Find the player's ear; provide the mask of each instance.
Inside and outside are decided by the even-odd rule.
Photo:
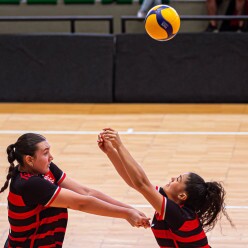
[[[187,200],[188,196],[187,196],[186,192],[183,192],[179,194],[178,197],[181,201],[183,201]]]
[[[33,157],[29,155],[25,155],[23,158],[24,164],[26,164],[30,166],[33,166]]]

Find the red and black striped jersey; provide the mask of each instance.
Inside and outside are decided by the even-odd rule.
[[[61,189],[59,185],[64,179],[66,175],[58,168],[55,164],[51,163],[49,172],[45,175],[34,175],[21,172],[16,168],[10,184],[10,189],[8,197],[8,217],[10,225],[10,232],[8,238],[8,247],[13,248],[21,247],[22,248],[46,248],[62,247],[67,224],[68,214],[66,208],[60,208],[48,207],[50,205],[59,193]]]
[[[180,206],[173,201],[169,199],[163,189],[157,187],[157,189],[163,197],[163,201],[161,214],[155,213],[152,223],[151,227],[158,244],[162,248],[211,248],[208,244],[208,240],[196,213],[191,209],[185,206]]]

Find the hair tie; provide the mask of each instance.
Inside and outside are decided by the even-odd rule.
[[[15,149],[15,144],[11,144],[11,147],[14,152],[15,152],[16,148]]]
[[[12,144],[7,147],[7,151],[6,151],[8,155],[8,161],[9,163],[13,163],[16,159],[15,144]]]

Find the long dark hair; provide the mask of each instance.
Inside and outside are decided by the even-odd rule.
[[[203,178],[196,174],[191,172],[188,177],[186,184],[186,190],[188,197],[184,204],[194,209],[199,218],[202,225],[205,231],[209,231],[213,229],[219,219],[221,219],[223,213],[232,226],[234,226],[231,220],[226,211],[225,206],[225,197],[226,193],[221,183],[213,181],[211,182],[205,182]]]
[[[23,166],[24,164],[23,160],[23,156],[27,155],[34,156],[35,153],[38,148],[37,145],[39,143],[46,140],[42,135],[33,133],[26,133],[18,138],[18,139],[15,143],[8,146],[6,151],[8,156],[7,157],[8,161],[10,165],[8,169],[8,173],[6,177],[6,181],[0,191],[0,193],[7,189],[9,184],[9,180],[13,177],[13,173],[15,168],[14,161],[16,160],[20,166]]]

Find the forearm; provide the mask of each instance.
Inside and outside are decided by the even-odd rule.
[[[105,201],[90,196],[86,196],[86,197],[79,206],[79,209],[76,210],[78,210],[92,214],[117,218],[127,219],[128,217],[128,211],[131,211],[127,208],[115,205],[113,205]]]
[[[139,165],[128,151],[122,143],[121,145],[117,147],[117,151],[124,166],[135,188],[138,190],[142,187],[150,184],[149,180],[146,175],[144,171],[140,165]]]
[[[117,151],[114,149],[113,149],[108,152],[107,151],[107,155],[111,162],[114,166],[116,170],[118,173],[122,178],[130,187],[134,188],[134,186],[127,172],[125,167],[124,167],[122,162]]]
[[[131,209],[134,207],[131,207],[131,206],[124,203],[118,201],[103,193],[99,191],[92,189],[91,189],[89,193],[89,195],[101,200],[108,203],[113,204],[113,205],[122,207]]]

